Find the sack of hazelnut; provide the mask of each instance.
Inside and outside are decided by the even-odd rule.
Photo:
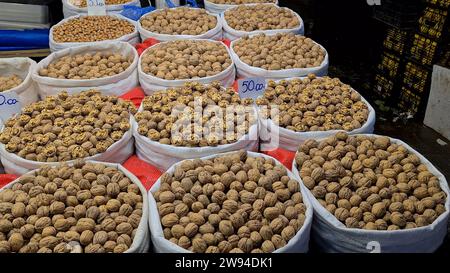
[[[243,151],[239,151],[190,160],[186,160],[176,164],[163,174],[149,192],[149,205],[150,215],[149,222],[154,250],[158,253],[273,253],[303,253],[308,251],[313,212],[312,205],[300,189],[299,180],[280,163],[267,155]]]
[[[39,95],[43,98],[52,95],[56,95],[62,91],[66,91],[70,94],[76,94],[84,90],[91,89],[95,89],[100,91],[104,94],[118,96],[122,95],[139,85],[137,68],[139,57],[135,48],[128,42],[106,42],[69,48],[53,53],[38,63],[32,75],[39,89]]]
[[[0,253],[143,253],[149,250],[148,205],[147,192],[138,179],[121,165],[98,162],[78,160],[72,164],[60,164],[53,166],[46,166],[23,175],[0,190]]]
[[[297,35],[293,33],[280,33],[268,35],[263,33],[249,36],[245,36],[232,42],[230,49],[232,58],[236,66],[238,78],[262,77],[263,78],[275,80],[298,77],[303,77],[309,74],[315,74],[318,76],[324,76],[328,74],[328,53],[322,46],[311,39],[301,35]]]
[[[223,35],[225,40],[226,39],[233,41],[242,37],[262,33],[269,34],[283,33],[287,32],[302,35],[304,34],[304,24],[302,18],[295,12],[288,8],[282,7],[270,3],[268,4],[258,4],[240,5],[225,11],[220,18],[221,19],[224,31]]]
[[[188,82],[182,87],[172,88],[162,91],[158,91],[144,99],[133,123],[133,133],[136,143],[136,153],[138,157],[161,170],[165,171],[177,162],[187,159],[199,158],[220,153],[242,150],[257,151],[259,142],[256,110],[251,99],[241,99],[237,93],[231,88],[225,88],[218,82],[206,85],[195,82]]]
[[[88,15],[87,0],[62,0],[64,18],[66,18],[77,15]],[[125,5],[140,7],[141,5],[140,0],[105,0],[107,14],[120,14],[123,10]]]
[[[339,131],[345,130],[350,134],[373,133],[376,117],[374,108],[356,91],[349,85],[343,83],[337,78],[321,77],[311,74],[304,78],[295,78],[277,81],[269,80],[264,95],[256,100],[259,110],[260,135],[264,137],[261,143],[261,149],[265,151],[273,150],[273,145],[285,150],[296,152],[299,145],[309,139],[318,139],[333,135]]]
[[[224,43],[217,41],[205,39],[193,39],[189,40],[176,40],[159,43],[148,48],[142,53],[139,59],[138,71],[140,84],[146,95],[151,95],[155,92],[169,88],[179,87],[183,86],[186,82],[194,81],[203,84],[208,84],[216,81],[220,82],[222,86],[229,87],[233,85],[236,75],[234,63],[230,55],[230,50]]]
[[[253,4],[270,3],[278,5],[278,0],[204,0],[205,9],[210,12],[214,14],[221,14],[227,10],[227,9],[235,7],[239,5],[248,4]]]
[[[50,96],[41,101],[23,107],[21,112],[5,121],[0,133],[0,150],[1,160],[6,172],[10,174],[21,175],[44,165],[54,165],[60,162],[70,162],[74,160],[81,159],[120,163],[124,162],[134,153],[134,143],[131,126],[136,107],[130,102],[120,99],[114,96],[106,96],[95,90],[89,90],[71,96],[66,92],[61,92],[56,96]]]
[[[438,249],[446,237],[450,211],[449,187],[446,179],[426,158],[402,141],[384,136],[369,134],[350,135],[344,132],[319,140],[311,139],[299,146],[292,169],[296,177],[300,179],[302,192],[311,200],[315,212],[314,231],[319,248],[326,252],[405,253],[431,253]]]
[[[142,16],[138,22],[138,30],[143,41],[150,38],[153,38],[159,41],[169,41],[179,39],[201,39],[222,40],[222,26],[220,16],[212,14],[201,8],[181,7],[172,8],[158,9]]]
[[[36,66],[36,62],[29,58],[0,58],[0,94],[10,99],[16,99],[21,106],[25,106],[37,101],[39,99],[37,87],[32,78],[32,73]],[[11,111],[5,111],[0,108],[0,120],[5,120],[15,113]]]
[[[127,42],[134,45],[140,42],[140,40],[136,22],[119,14],[114,15],[95,16],[79,15],[74,16],[64,19],[50,29],[49,40],[49,44],[51,52],[55,52],[65,49],[83,45],[94,45],[106,41],[120,41]]]

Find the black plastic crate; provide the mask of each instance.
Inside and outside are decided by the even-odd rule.
[[[436,55],[438,47],[438,42],[434,40],[419,34],[415,34],[412,43],[410,50],[410,57],[416,61],[424,65],[428,65],[428,66],[432,65]]]
[[[444,28],[448,13],[448,11],[437,8],[427,7],[424,11],[423,15],[419,18],[419,31],[424,35],[433,39],[440,39],[444,30]]]
[[[426,3],[429,4],[442,8],[446,9],[450,7],[450,0],[426,0]]]
[[[423,93],[428,89],[432,71],[429,69],[413,62],[407,62],[405,67],[405,71],[403,77],[403,82],[404,86],[415,93],[419,95]]]
[[[421,11],[423,10],[423,3],[419,0],[383,0],[381,5],[374,7],[373,17],[378,20],[390,26],[400,29],[406,30],[415,28]]]
[[[388,76],[386,77],[394,78],[397,76],[400,65],[400,61],[401,61],[400,57],[394,54],[384,51],[381,57],[381,60],[377,67],[379,72],[383,75]]]
[[[403,31],[395,28],[392,28],[388,29],[386,37],[383,43],[384,47],[385,48],[389,50],[393,51],[401,55],[403,55],[406,46],[408,42],[410,36],[407,31]]]
[[[374,91],[379,97],[386,98],[388,98],[394,95],[394,88],[395,84],[393,80],[383,75],[378,74],[375,76]]]
[[[413,116],[420,112],[423,104],[423,99],[420,95],[416,94],[411,90],[405,87],[401,87],[400,93],[397,106],[401,111],[405,112],[409,112]]]

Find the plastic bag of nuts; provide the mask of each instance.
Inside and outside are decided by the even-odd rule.
[[[304,24],[302,18],[296,13],[290,9],[283,7],[278,7],[277,5],[268,3],[270,4],[261,4],[241,5],[227,10],[220,16],[224,31],[223,35],[224,39],[235,40],[245,36],[261,33],[271,34],[288,32],[303,35],[304,33]]]
[[[186,82],[195,81],[204,84],[208,84],[217,81],[221,82],[222,86],[228,87],[232,86],[235,80],[235,68],[234,63],[230,56],[230,51],[224,43],[218,41],[203,39],[193,39],[191,40],[177,40],[159,43],[146,49],[141,55],[139,59],[138,71],[140,84],[146,94],[149,95],[156,91],[163,90],[167,88],[183,86]]]
[[[230,8],[236,7],[237,5],[248,4],[268,3],[272,3],[278,5],[278,0],[206,0],[204,1],[205,9],[212,13],[216,14],[220,14]]]
[[[51,167],[47,166],[23,175],[0,190],[0,253],[142,253],[148,251],[149,246],[148,211],[147,192],[138,179],[121,165],[107,163],[78,161],[71,165],[63,164]]]
[[[318,139],[333,135],[337,132],[344,130],[352,134],[373,133],[376,119],[373,107],[356,91],[336,78],[320,77],[311,74],[305,78],[296,78],[277,81],[269,81],[264,96],[255,101],[260,107],[259,119],[262,150],[271,150],[275,148],[281,148],[289,151],[296,152],[299,145],[308,139]],[[274,143],[278,147],[271,147]],[[272,111],[269,117],[268,112]]]
[[[95,89],[100,91],[106,95],[114,95],[119,96],[139,85],[137,69],[139,57],[135,48],[127,42],[103,42],[92,45],[87,45],[69,48],[53,53],[38,63],[37,67],[32,76],[38,86],[41,99],[51,95],[56,95],[63,90],[69,92],[69,94],[75,94],[88,89]]]
[[[143,41],[149,38],[153,38],[159,41],[169,41],[179,39],[205,39],[218,40],[222,39],[222,26],[220,18],[218,15],[214,15],[203,9],[186,7],[173,8],[159,9],[142,16],[138,23],[138,28],[141,38]]]
[[[323,47],[309,38],[291,33],[278,33],[273,35],[259,34],[243,37],[232,42],[230,49],[232,58],[236,66],[238,78],[261,77],[274,80],[306,76],[312,73],[322,77],[328,74],[328,53]]]
[[[0,58],[0,94],[10,97],[15,92],[14,96],[17,96],[22,107],[38,100],[38,91],[36,86],[31,77],[32,73],[36,66],[36,62],[29,58]],[[3,116],[4,120],[9,117]],[[1,115],[0,119],[2,119]]]
[[[127,42],[134,45],[140,42],[139,34],[136,22],[119,14],[114,15],[98,16],[77,15],[65,19],[55,25],[50,29],[49,40],[49,45],[52,52],[83,45],[94,45],[104,41],[120,41]]]
[[[433,252],[441,245],[446,235],[450,209],[449,188],[445,177],[425,158],[405,143],[399,140],[383,136],[371,135],[350,135],[340,132],[335,135],[324,139],[307,141],[299,147],[292,169],[295,175],[300,178],[302,191],[310,198],[315,212],[314,227],[319,247],[328,252],[365,252],[376,251],[384,253],[412,252],[416,253]]]
[[[66,18],[77,15],[87,15],[88,13],[87,4],[86,6],[87,0],[62,0],[64,18]],[[105,0],[107,14],[118,14],[122,11],[124,6],[127,5],[137,6],[140,7],[141,5],[140,0]]]
[[[207,85],[193,82],[189,82],[182,87],[169,89],[157,92],[145,98],[141,105],[139,112],[135,116],[136,120],[133,125],[133,132],[136,142],[136,152],[139,158],[164,171],[177,162],[187,159],[198,158],[215,154],[240,150],[258,151],[258,131],[256,110],[252,104],[252,100],[241,100],[232,88],[224,88],[217,82]]]
[[[0,133],[0,150],[1,160],[6,172],[12,174],[21,175],[33,169],[37,169],[43,165],[53,165],[59,162],[70,162],[77,159],[82,159],[122,163],[132,155],[134,150],[134,141],[131,128],[135,107],[132,103],[113,96],[105,96],[95,90],[88,90],[77,95],[69,96],[67,92],[62,92],[55,96],[50,96],[45,99],[22,108],[22,112],[5,121]]]
[[[296,253],[307,252],[308,248],[313,211],[309,200],[300,191],[299,181],[281,163],[266,155],[250,152],[241,151],[206,157],[194,160],[186,160],[171,167],[156,183],[148,193],[150,215],[149,222],[154,250],[160,253],[184,253],[188,252],[207,253],[280,253],[284,252]]]

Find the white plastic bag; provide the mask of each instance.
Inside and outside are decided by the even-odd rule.
[[[276,148],[280,148],[286,150],[296,152],[299,145],[309,139],[321,139],[333,135],[342,130],[322,131],[300,132],[295,132],[282,127],[277,126],[271,119],[263,119],[261,115],[259,115],[260,134],[262,141],[261,145],[263,146],[268,145],[263,150],[271,150]],[[347,133],[352,134],[369,134],[373,133],[376,120],[376,113],[374,109],[366,99],[361,96],[361,100],[366,103],[369,111],[369,115],[367,121],[363,124],[361,128],[356,129]]]
[[[161,182],[159,178],[158,180],[149,191],[148,201],[149,199],[149,209],[150,213],[149,222],[151,237],[153,244],[154,251],[157,253],[190,253],[189,251],[167,240],[164,236],[160,218],[156,203],[152,193],[156,192],[160,188]],[[288,243],[287,245],[275,251],[274,253],[304,253],[308,252],[311,226],[313,217],[313,211],[311,203],[306,194],[301,190],[303,201],[307,208],[305,221],[302,227]],[[278,165],[283,165],[272,157],[262,154],[252,152],[248,152],[248,156],[255,157],[260,157],[273,159]],[[200,158],[205,160],[214,158],[220,156],[227,155],[225,154],[219,154]],[[172,166],[166,173],[174,173],[175,167],[182,163],[179,163]],[[299,181],[288,169],[287,171],[289,177],[298,181]]]
[[[413,229],[389,231],[377,231],[357,229],[349,229],[334,216],[323,207],[306,187],[301,180],[296,161],[294,159],[292,170],[295,175],[301,182],[301,189],[309,198],[314,208],[314,218],[312,235],[319,246],[321,250],[328,252],[351,253],[371,252],[375,248],[380,248],[381,253],[425,253],[434,252],[442,243],[447,234],[447,225],[449,220],[450,208],[450,191],[445,177],[423,156],[408,145],[400,140],[391,138],[391,142],[402,145],[420,158],[422,163],[426,165],[429,171],[439,178],[441,188],[447,195],[445,206],[446,212],[441,215],[430,225],[423,227]],[[372,135],[368,134],[368,136],[378,136]]]
[[[77,6],[71,3],[74,3],[78,0],[62,0],[63,6],[63,10],[64,18],[67,18],[76,15],[87,15],[88,11],[87,7],[82,8]],[[131,1],[124,4],[112,5],[107,5],[106,8],[107,14],[116,14],[120,13],[123,9],[123,6],[127,5],[131,5],[140,7],[141,5],[140,0],[129,0]]]
[[[125,133],[121,139],[113,144],[105,152],[89,157],[84,158],[87,160],[116,163],[124,163],[134,152],[134,146],[133,131],[131,127],[130,130]],[[27,160],[13,153],[9,153],[5,148],[5,144],[0,143],[0,158],[5,170],[5,172],[9,174],[22,175],[28,172],[39,168],[44,165],[54,165],[59,164],[58,162],[52,163]],[[131,125],[135,124],[134,118],[131,116],[130,121]],[[0,133],[4,129],[0,128]],[[69,163],[73,162],[73,160],[67,162]]]
[[[140,41],[139,34],[137,24],[136,22],[123,16],[119,14],[113,14],[108,16],[116,17],[120,19],[125,20],[133,24],[134,28],[133,32],[125,35],[114,40],[109,40],[93,42],[77,42],[61,43],[54,41],[53,36],[53,32],[54,28],[63,24],[70,20],[81,17],[88,16],[86,15],[77,15],[64,19],[60,22],[52,27],[49,34],[49,44],[51,52],[54,52],[69,48],[85,45],[98,46],[96,45],[101,44],[107,41],[114,42],[121,41],[129,43],[132,45],[137,45]]]
[[[29,58],[0,58],[0,76],[10,76],[14,74],[19,76],[23,81],[20,85],[11,89],[6,91],[0,92],[0,95],[8,96],[14,93],[16,94],[20,103],[22,107],[39,100],[38,91],[37,87],[32,78],[32,72],[36,66],[36,62]]]
[[[223,26],[223,38],[233,41],[240,38],[245,36],[249,36],[258,34],[263,33],[270,35],[278,33],[292,33],[297,34],[304,35],[304,23],[301,17],[297,13],[290,9],[284,8],[295,14],[301,24],[298,27],[290,29],[284,29],[262,30],[258,30],[249,32],[238,30],[233,29],[227,22],[225,18],[225,13],[221,13],[220,17],[221,23]],[[251,6],[255,4],[249,4],[245,6]],[[277,6],[274,4],[267,4],[272,5]]]
[[[140,84],[146,95],[150,95],[157,91],[166,89],[172,87],[178,87],[183,86],[186,82],[190,82],[195,81],[204,84],[208,84],[217,81],[221,82],[221,85],[225,87],[229,87],[233,85],[236,75],[233,59],[231,59],[232,63],[228,68],[216,75],[212,76],[205,77],[197,79],[175,80],[169,80],[161,79],[157,77],[147,74],[142,71],[142,66],[141,64],[142,58],[150,48],[170,42],[163,42],[148,48],[141,54],[141,58],[139,58],[138,71]],[[230,49],[224,44],[222,42],[204,39],[194,39],[199,41],[203,40],[222,44],[227,50],[230,55]]]
[[[120,164],[116,164],[101,162],[94,162],[103,164],[109,167],[113,167],[124,173],[125,176],[130,179],[130,181],[138,186],[142,195],[143,206],[142,209],[142,216],[134,238],[132,243],[129,249],[124,253],[144,253],[148,252],[149,248],[150,233],[149,231],[148,224],[149,218],[148,193],[136,176],[130,172]],[[18,182],[20,178],[18,178],[8,184],[2,188],[0,188],[0,192],[6,189],[10,189],[14,184]],[[37,170],[33,170],[23,174],[25,175],[29,175],[33,174]],[[87,162],[92,162],[91,160]]]
[[[215,16],[217,20],[217,23],[216,27],[210,30],[205,33],[198,35],[177,35],[161,34],[150,31],[142,27],[141,21],[138,19],[137,25],[140,36],[143,42],[144,41],[149,38],[153,38],[157,40],[162,42],[180,39],[201,39],[222,40],[222,25],[221,20],[219,15],[212,14],[208,12],[208,14]],[[142,16],[141,19],[147,15],[151,13],[151,12]],[[159,12],[159,10],[155,10],[154,12]],[[182,7],[185,8],[187,7]],[[195,8],[190,8],[193,9]]]
[[[207,0],[204,0],[205,9],[210,12],[216,14],[220,14],[226,10],[233,7],[237,6],[238,5],[220,4],[213,3]],[[276,0],[275,4],[278,5],[278,0]]]
[[[329,58],[327,51],[324,47],[317,43],[316,44],[320,46],[325,53],[326,54],[324,59],[319,67],[305,68],[300,68],[277,70],[268,70],[257,67],[253,67],[241,61],[239,57],[233,49],[234,45],[239,39],[232,42],[230,48],[231,55],[234,62],[236,66],[237,72],[237,77],[241,78],[260,77],[275,80],[289,78],[306,76],[309,74],[314,74],[318,76],[325,76],[328,74]]]
[[[214,147],[180,147],[169,145],[159,143],[139,134],[138,131],[138,124],[134,119],[133,124],[133,135],[135,139],[136,155],[142,160],[158,168],[159,170],[164,171],[168,169],[174,164],[180,161],[187,159],[199,158],[211,155],[235,151],[241,150],[252,151],[258,151],[259,146],[258,131],[258,126],[256,123],[249,128],[249,133],[236,142],[231,144],[221,145]],[[142,109],[141,105],[140,112]]]
[[[119,96],[138,86],[138,81],[137,68],[139,57],[135,48],[128,43],[124,42],[103,42],[97,44],[87,45],[70,48],[65,49],[51,54],[40,62],[38,64],[32,76],[38,86],[41,99],[51,95],[55,95],[64,90],[71,94],[75,94],[88,89],[95,89],[100,91],[105,95],[114,95]],[[85,80],[61,79],[39,76],[39,70],[46,67],[54,61],[64,56],[69,55],[92,53],[107,52],[120,53],[133,58],[132,64],[123,72],[119,74],[98,79]]]

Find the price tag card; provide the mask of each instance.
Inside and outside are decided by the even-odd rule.
[[[89,16],[102,15],[106,15],[106,7],[105,0],[87,0],[87,4],[88,14]]]
[[[15,92],[7,92],[5,93],[0,93],[0,117],[4,122],[13,115],[17,113],[20,113],[22,107],[21,106],[21,102],[20,104],[19,98]]]
[[[266,87],[266,82],[265,78],[262,78],[256,77],[254,78],[249,78],[238,80],[238,92],[240,96],[242,99],[247,98],[249,98],[256,99],[260,97],[264,94]]]

